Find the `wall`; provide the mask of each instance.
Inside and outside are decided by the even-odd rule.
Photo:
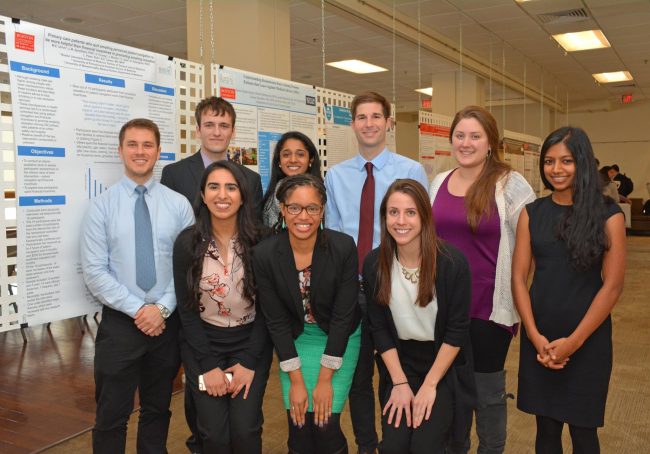
[[[541,114],[542,122],[540,122],[540,105],[537,103],[526,104],[525,109],[523,104],[506,106],[504,116],[504,108],[497,106],[492,106],[491,111],[496,120],[501,133],[505,129],[511,131],[538,137],[542,140],[553,130],[561,125],[565,123],[565,115],[560,113],[557,116],[545,106]]]
[[[397,126],[396,130],[397,134],[396,138],[397,146],[397,152],[401,155],[405,156],[416,161],[419,161],[419,142],[418,121],[418,117],[417,113],[397,113]]]
[[[640,101],[609,112],[579,113],[570,114],[569,120],[572,125],[583,127],[591,139],[595,154],[602,165],[618,164],[622,172],[632,179],[634,183],[634,190],[630,197],[641,198],[645,200],[650,197],[646,188],[646,183],[650,181],[650,101]]]

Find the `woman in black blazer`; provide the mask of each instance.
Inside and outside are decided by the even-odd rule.
[[[279,358],[285,407],[288,411],[289,427],[288,447],[291,453],[347,453],[347,442],[341,430],[339,418],[349,391],[357,361],[360,343],[360,310],[358,306],[358,281],[357,254],[354,241],[350,236],[323,228],[322,223],[326,194],[323,182],[308,173],[285,178],[277,191],[283,227],[279,233],[256,246],[252,255],[257,287],[257,298]]]
[[[244,189],[245,177],[237,164],[227,161],[216,161],[206,168],[201,179],[200,194],[194,206],[196,224],[181,232],[175,243],[173,254],[174,283],[182,330],[179,339],[189,397],[196,409],[196,421],[187,420],[190,427],[196,426],[198,441],[204,453],[262,453],[262,403],[272,358],[272,352],[263,318],[256,303],[251,261],[251,249],[262,238],[254,220],[250,193]]]
[[[466,259],[456,248],[436,238],[427,192],[416,180],[402,179],[395,182],[389,187],[380,207],[381,245],[369,254],[364,263],[363,274],[366,293],[370,298],[368,314],[375,347],[378,352],[379,398],[382,405],[382,441],[379,447],[380,453],[444,453],[453,419],[457,426],[463,417],[465,425],[471,417],[472,376],[465,349],[469,338],[470,273]]]

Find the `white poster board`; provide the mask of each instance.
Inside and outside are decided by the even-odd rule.
[[[323,105],[325,120],[325,130],[327,141],[327,148],[328,166],[333,166],[356,155],[358,150],[356,137],[350,125],[352,117],[349,107],[325,104]]]
[[[249,167],[260,174],[264,192],[270,179],[272,155],[277,142],[284,133],[290,131],[300,131],[317,143],[316,120],[316,89],[312,86],[213,64],[212,71],[216,75],[215,94],[229,101],[235,109],[236,114],[235,135],[228,149],[229,159]]]
[[[523,134],[512,131],[504,130],[503,147],[504,161],[511,165],[512,168],[524,176],[535,192],[538,197],[544,189],[539,172],[539,164],[541,144],[541,139],[537,137]]]
[[[424,111],[420,111],[418,128],[419,136],[419,161],[423,166],[427,174],[428,180],[432,181],[437,174],[451,169],[456,166],[456,162],[452,155],[451,145],[449,141],[450,127],[453,118],[442,115]]]
[[[17,176],[18,282],[19,304],[25,307],[23,323],[34,325],[95,312],[100,305],[87,290],[83,282],[79,257],[80,224],[89,200],[100,194],[117,181],[124,172],[117,152],[119,128],[129,119],[143,117],[153,119],[160,127],[162,155],[155,174],[160,174],[162,164],[174,161],[177,150],[174,64],[166,56],[25,22],[8,25],[6,32],[12,100]]]

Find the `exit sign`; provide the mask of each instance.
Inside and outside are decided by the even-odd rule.
[[[621,98],[622,103],[625,104],[631,103],[633,100],[633,95],[631,94],[623,94]]]

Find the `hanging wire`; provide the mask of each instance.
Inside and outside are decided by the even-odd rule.
[[[503,43],[502,52],[502,122],[501,124],[503,132],[505,129],[506,111],[505,106],[505,93],[506,88],[505,79],[506,59],[505,54],[505,43]]]
[[[540,90],[542,94],[539,98],[539,136],[542,137],[544,136],[544,69],[543,71],[540,65],[540,71],[542,78],[540,85]]]
[[[210,29],[211,51],[211,63],[214,64],[215,62],[215,52],[214,29],[214,25],[213,4],[213,0],[209,0],[209,11]]]
[[[569,123],[569,94],[567,89],[566,94],[566,124],[568,127]]]
[[[200,46],[199,51],[201,63],[204,64],[203,57],[204,34],[204,21],[203,4],[203,0],[199,0],[199,36]]]
[[[492,70],[493,52],[492,41],[490,38],[490,46],[489,51],[490,49],[489,66],[489,86],[490,100],[489,111],[492,112],[493,95],[492,88]]]
[[[462,24],[459,19],[459,69],[460,67],[459,74],[459,89],[456,90],[456,109],[454,110],[458,110],[464,106],[458,105],[460,100],[462,105],[463,83],[463,43]]]
[[[526,134],[526,107],[527,99],[526,101],[527,89],[527,70],[526,61],[524,58],[523,79],[523,133]]]
[[[559,104],[558,99],[558,95],[557,84],[555,84],[554,89],[554,98],[556,106],[560,105]],[[555,112],[554,119],[554,124],[553,129],[557,129],[557,123],[558,111],[557,107],[554,108]]]
[[[326,67],[325,44],[325,0],[321,0],[321,39],[322,73],[322,87],[325,88],[326,86],[326,73],[325,75]]]
[[[418,31],[418,89],[423,88],[421,82],[421,4],[420,0],[418,0],[417,9]],[[418,90],[418,110],[422,109],[422,95]]]
[[[392,102],[395,107],[396,103],[396,86],[395,82],[396,60],[396,37],[395,20],[396,10],[395,1],[393,1],[392,18]]]

